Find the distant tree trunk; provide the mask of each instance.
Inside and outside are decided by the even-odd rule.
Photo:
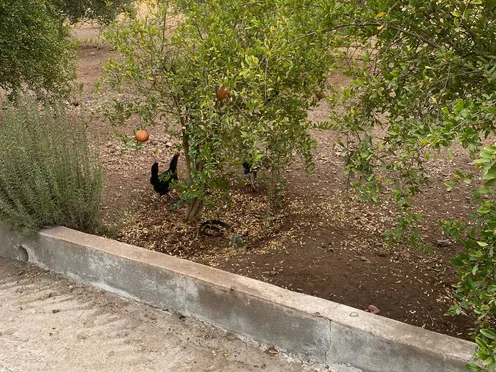
[[[277,186],[275,169],[271,166],[269,170],[270,178],[269,176],[268,192],[267,215],[267,221],[269,222],[275,214],[277,195],[278,189],[277,191]]]

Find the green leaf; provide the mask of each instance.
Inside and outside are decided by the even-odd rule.
[[[496,178],[492,178],[494,179],[489,180],[484,183],[484,186],[488,188],[492,186],[496,183]]]
[[[491,180],[496,178],[496,163],[494,164],[493,164],[489,170],[483,175],[483,179],[486,180]]]
[[[474,160],[473,163],[476,164],[484,164],[488,162],[488,159],[482,158],[481,158]]]
[[[473,362],[470,362],[466,364],[466,368],[471,372],[480,372],[483,370],[478,365]]]
[[[486,207],[482,207],[478,209],[477,212],[479,212],[481,214],[486,214],[490,212],[490,209]]]
[[[447,154],[449,158],[449,159],[453,161],[454,160],[454,156],[451,150],[451,149],[448,148],[447,150]]]
[[[475,276],[478,270],[478,266],[476,264],[472,269],[471,271],[472,275],[473,275]]]
[[[496,333],[494,331],[487,329],[481,329],[480,332],[482,335],[490,339],[496,340]]]
[[[494,356],[489,356],[483,361],[483,365],[487,366],[487,372],[494,372],[496,364]]]

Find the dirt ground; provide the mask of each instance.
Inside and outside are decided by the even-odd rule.
[[[87,287],[26,264],[0,258],[0,371],[38,372],[42,371],[59,372],[78,372],[95,371],[104,372],[127,371],[193,372],[204,371],[226,372],[285,371],[291,372],[330,371],[327,367],[303,364],[282,353],[250,341],[243,341],[234,334],[217,329],[181,315],[163,311],[122,299],[117,296]],[[350,372],[355,370],[344,366],[336,366],[332,371]]]
[[[101,75],[101,67],[113,53],[105,46],[89,40],[98,35],[98,29],[86,26],[75,30],[76,36],[83,41],[79,53],[78,81],[85,85],[75,111],[86,117],[94,142],[99,148],[107,173],[104,202],[106,221],[112,229],[112,237],[125,242],[186,258],[293,290],[324,298],[362,309],[372,304],[380,309],[380,315],[432,330],[467,339],[472,320],[462,314],[456,318],[443,316],[451,304],[451,286],[455,279],[454,270],[449,261],[461,248],[446,240],[436,222],[439,218],[464,218],[472,207],[467,185],[449,193],[444,185],[455,168],[470,169],[469,159],[461,149],[454,149],[454,162],[442,153],[428,164],[432,182],[415,204],[426,215],[422,226],[429,242],[439,247],[428,255],[408,245],[386,246],[382,232],[394,223],[393,203],[385,199],[380,205],[374,206],[357,201],[354,195],[346,192],[343,171],[343,159],[335,147],[336,135],[331,132],[314,132],[318,145],[315,155],[316,171],[308,174],[297,164],[287,171],[288,185],[281,196],[282,207],[270,225],[265,224],[267,198],[262,187],[256,194],[246,187],[240,170],[239,177],[233,177],[230,199],[208,207],[203,219],[217,218],[233,224],[235,233],[243,236],[245,243],[239,248],[230,245],[232,234],[216,237],[205,237],[199,233],[198,226],[184,223],[181,207],[173,213],[168,210],[177,200],[177,194],[157,200],[149,183],[149,170],[155,159],[166,168],[177,143],[166,136],[160,127],[149,128],[151,138],[140,152],[122,151],[120,141],[113,136],[111,127],[105,123],[100,108],[106,97],[95,97],[92,85]],[[312,120],[326,120],[327,106],[323,105],[309,114]],[[335,84],[346,84],[342,77],[336,76],[331,78]],[[184,177],[183,163],[179,162],[179,178]],[[135,127],[123,128],[131,136]]]

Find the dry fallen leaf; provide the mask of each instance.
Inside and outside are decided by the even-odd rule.
[[[268,347],[265,351],[265,353],[271,356],[274,356],[278,354],[278,351],[274,348],[276,347],[270,346],[272,347]]]

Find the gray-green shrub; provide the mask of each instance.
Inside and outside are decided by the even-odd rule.
[[[61,225],[87,232],[95,231],[100,225],[100,211],[103,182],[103,169],[99,162],[97,154],[89,145],[86,129],[82,122],[68,118],[61,104],[46,104],[40,107],[35,101],[23,98],[15,103],[4,102],[0,116],[0,220],[7,223],[29,235],[44,227]]]

